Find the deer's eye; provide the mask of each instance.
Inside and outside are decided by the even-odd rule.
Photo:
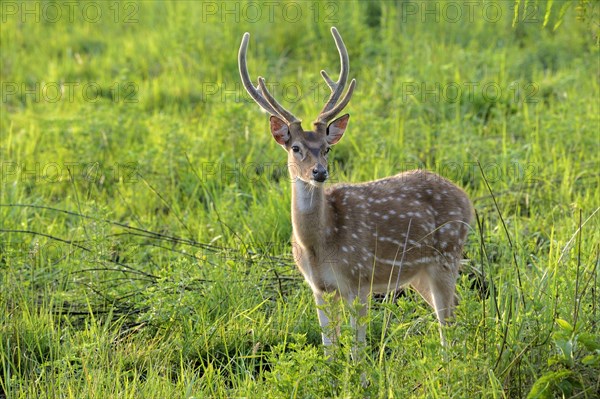
[[[291,147],[293,152],[298,153],[300,150],[301,149],[297,146],[295,145]]]

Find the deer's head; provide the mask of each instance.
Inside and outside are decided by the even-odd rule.
[[[334,119],[348,103],[352,95],[356,82],[354,78],[350,83],[347,92],[339,102],[348,78],[349,66],[348,53],[341,37],[334,26],[331,30],[340,56],[341,64],[340,74],[337,82],[333,81],[323,69],[321,73],[332,93],[313,125],[313,130],[304,130],[301,125],[301,121],[279,104],[267,89],[264,78],[258,77],[258,86],[254,86],[250,79],[246,62],[246,56],[249,37],[249,33],[244,34],[239,51],[238,57],[239,69],[242,81],[249,94],[262,109],[271,114],[270,121],[270,128],[274,139],[288,152],[288,169],[293,180],[299,179],[303,181],[317,186],[325,182],[328,177],[327,162],[327,156],[331,147],[339,141],[343,135],[348,124],[349,114]]]

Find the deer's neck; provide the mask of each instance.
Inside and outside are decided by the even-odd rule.
[[[301,246],[315,248],[323,244],[329,232],[327,228],[329,225],[331,216],[327,206],[323,187],[316,187],[297,179],[292,185],[292,221],[295,239]]]

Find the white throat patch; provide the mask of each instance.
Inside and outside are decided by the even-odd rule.
[[[295,193],[296,209],[300,212],[305,213],[309,212],[313,210],[317,204],[319,197],[322,193],[317,192],[322,189],[321,187],[305,182],[299,179],[296,179],[295,183]]]

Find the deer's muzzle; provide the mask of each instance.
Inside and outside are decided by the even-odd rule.
[[[328,177],[328,173],[326,168],[322,165],[318,164],[313,168],[312,173],[312,179],[316,181],[321,183],[325,181]]]

